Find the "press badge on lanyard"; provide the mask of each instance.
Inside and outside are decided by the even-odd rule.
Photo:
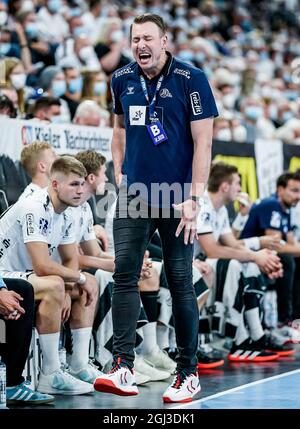
[[[146,84],[144,77],[141,74],[140,80],[143,92],[145,97],[149,104],[149,117],[151,124],[147,125],[147,129],[154,145],[157,145],[167,140],[167,136],[160,121],[155,117],[155,105],[157,93],[159,92],[164,77],[165,76],[161,75],[157,83],[155,93],[151,102],[150,102]]]

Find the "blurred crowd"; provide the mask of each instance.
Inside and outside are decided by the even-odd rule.
[[[109,87],[111,74],[117,69],[132,61],[129,38],[130,26],[135,15],[147,12],[158,13],[168,24],[169,49],[175,56],[204,70],[209,79],[217,101],[219,116],[215,121],[214,138],[223,141],[252,142],[257,138],[277,138],[287,143],[300,144],[300,101],[299,97],[300,67],[300,6],[297,0],[250,1],[246,0],[171,0],[167,2],[156,0],[117,1],[113,0],[0,0],[0,114],[27,119],[34,118],[67,124],[74,120],[80,102],[89,100],[88,106],[97,118],[86,125],[111,126],[111,97]],[[36,101],[47,96],[47,104],[55,103],[56,109],[48,106],[44,115],[36,117]]]

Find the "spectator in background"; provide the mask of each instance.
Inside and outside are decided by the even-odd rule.
[[[54,97],[46,96],[36,100],[36,101],[33,107],[32,119],[36,119],[52,123],[60,123],[61,117],[61,103],[59,99]]]
[[[43,24],[46,29],[46,35],[49,42],[61,43],[68,34],[68,26],[61,12],[63,5],[62,0],[46,0],[41,8],[38,13],[38,18],[39,22]]]
[[[83,79],[82,98],[85,99],[90,99],[96,101],[102,108],[107,109],[107,93],[108,87],[106,74],[102,71],[93,71],[87,70],[82,72]]]
[[[73,120],[76,110],[80,102],[82,93],[83,80],[78,68],[74,66],[69,67],[64,67],[63,69],[65,77],[66,83],[66,92],[61,98],[67,102],[71,116],[71,120]]]
[[[4,58],[0,63],[0,67],[3,67],[5,71],[5,84],[8,89],[15,89],[17,93],[18,99],[18,109],[20,114],[23,115],[25,111],[25,99],[24,90],[27,76],[23,65],[21,61],[17,58]]]
[[[1,95],[1,89],[0,91],[0,117],[5,116],[6,116],[10,118],[15,118],[16,116],[16,110],[11,100],[5,95]]]
[[[74,117],[73,123],[79,125],[101,127],[110,127],[110,115],[108,111],[100,107],[95,101],[91,100],[86,100],[79,104]]]
[[[112,73],[117,69],[129,63],[132,59],[125,55],[124,56],[125,40],[126,40],[124,34],[122,30],[122,21],[118,18],[108,18],[105,23],[102,27],[99,35],[97,43],[95,46],[95,51],[100,62],[102,68],[108,75]]]
[[[61,68],[57,66],[50,66],[43,70],[40,77],[39,84],[45,95],[47,95],[60,98],[61,102],[61,122],[65,123],[69,123],[71,119],[70,113],[67,102],[61,98],[65,94],[67,89],[65,77],[63,72]]]

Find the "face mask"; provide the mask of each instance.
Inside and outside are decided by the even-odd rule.
[[[185,14],[186,13],[185,8],[179,7],[177,7],[175,11],[175,15],[178,17],[183,17]]]
[[[289,119],[293,118],[294,115],[293,112],[289,111],[285,111],[284,113],[283,111],[282,118],[284,123],[288,121]]]
[[[269,57],[269,56],[268,52],[264,51],[260,53],[260,60],[261,60],[263,61],[268,59]]]
[[[247,118],[251,120],[256,121],[261,117],[263,116],[263,110],[261,107],[257,106],[247,106],[245,109],[245,114]]]
[[[182,50],[178,53],[178,57],[184,61],[192,61],[194,57],[193,52],[188,50]]]
[[[107,84],[104,80],[103,82],[95,82],[94,85],[94,94],[97,96],[101,95],[105,95],[107,91]]]
[[[222,99],[224,107],[226,107],[228,109],[233,109],[235,102],[236,98],[234,94],[232,93],[224,95]]]
[[[77,77],[79,78],[73,79],[71,80],[68,85],[68,90],[71,94],[78,93],[82,91],[83,81],[81,77]]]
[[[1,42],[0,45],[0,55],[3,55],[4,56],[10,51],[11,47],[11,43],[5,43]]]
[[[238,126],[233,128],[232,133],[233,139],[234,141],[242,143],[246,141],[247,135],[247,131],[245,127],[241,125]]]
[[[285,92],[284,90],[284,95],[288,100],[293,101],[297,100],[298,96],[299,96],[298,91],[292,90],[286,90]]]
[[[88,60],[92,57],[94,57],[94,51],[92,47],[91,46],[88,46],[81,48],[78,54],[80,59],[83,61],[87,61]]]
[[[77,38],[83,35],[84,34],[88,33],[87,32],[84,26],[78,26],[73,29],[73,36],[74,34],[75,38]]]
[[[122,31],[120,30],[115,30],[117,31],[113,31],[110,36],[110,40],[115,43],[118,43],[122,41],[124,37],[124,35]]]
[[[277,106],[273,104],[274,105],[270,105],[269,110],[269,116],[271,120],[276,121],[278,117],[278,111]]]
[[[231,130],[229,128],[225,128],[218,131],[216,137],[217,140],[226,141],[231,141],[232,139]]]
[[[37,37],[39,33],[38,27],[37,24],[32,22],[33,23],[28,23],[25,28],[25,32],[28,38],[32,39]]]
[[[55,80],[52,82],[51,89],[54,97],[59,97],[63,95],[66,91],[66,81],[64,80]]]
[[[21,73],[19,74],[14,74],[10,75],[10,79],[13,87],[17,90],[24,88],[26,80],[26,76],[27,77],[25,73]]]
[[[8,16],[7,12],[3,10],[4,11],[0,11],[0,27],[6,24],[8,17]]]
[[[62,5],[61,2],[61,0],[49,0],[48,3],[48,8],[50,12],[54,14],[58,12],[60,9]]]
[[[195,61],[196,61],[201,64],[204,62],[206,57],[204,53],[203,52],[199,52],[195,54],[194,57]]]
[[[69,11],[70,16],[73,17],[77,17],[81,15],[82,13],[81,9],[78,7],[74,8],[71,8]]]
[[[59,124],[63,123],[62,117],[59,115],[55,115],[51,117],[51,123],[55,124]]]
[[[191,19],[190,22],[191,26],[196,29],[200,29],[202,26],[202,24],[199,18],[200,17],[195,17]]]

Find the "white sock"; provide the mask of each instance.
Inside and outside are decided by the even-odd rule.
[[[161,324],[158,324],[157,327],[157,342],[160,349],[165,349],[169,347],[169,327],[165,325]]]
[[[253,341],[256,341],[264,335],[264,331],[262,328],[262,326],[259,314],[259,309],[256,307],[252,309],[245,311],[245,316],[250,333],[250,336]]]
[[[157,345],[157,341],[156,332],[157,322],[151,322],[143,326],[143,354],[148,355],[146,354],[150,354],[158,347]]]
[[[87,327],[85,328],[71,329],[72,339],[72,354],[70,358],[70,365],[73,370],[77,371],[81,369],[87,365],[89,360],[89,347],[92,329],[92,327]]]
[[[238,326],[235,338],[235,341],[236,345],[239,345],[249,338],[249,335],[244,323],[243,316],[242,317],[239,326]]]
[[[174,328],[170,328],[172,329],[169,329],[169,345],[170,349],[172,349],[177,348],[176,337],[175,333],[175,329]]]
[[[39,342],[41,347],[42,355],[42,374],[48,375],[59,369],[60,369],[60,364],[59,353],[58,349],[59,345],[60,331],[55,333],[47,334],[39,334]]]

